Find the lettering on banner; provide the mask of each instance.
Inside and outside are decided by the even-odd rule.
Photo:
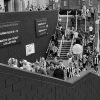
[[[0,23],[0,47],[4,47],[9,45],[16,44],[21,42],[21,38],[20,27],[20,22],[16,21],[17,22],[10,22],[4,23]]]
[[[36,33],[37,37],[44,36],[42,35],[47,35],[48,33],[48,27],[47,18],[44,18],[40,19],[36,19]]]

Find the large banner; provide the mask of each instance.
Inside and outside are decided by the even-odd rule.
[[[39,37],[45,35],[49,34],[48,33],[48,27],[47,18],[43,18],[41,19],[36,19],[36,36]]]
[[[21,42],[21,38],[20,27],[20,22],[9,22],[5,23],[0,23],[0,47],[4,47],[9,45],[16,44]]]

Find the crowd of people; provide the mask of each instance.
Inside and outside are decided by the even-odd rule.
[[[24,60],[18,61],[18,60],[14,58],[10,58],[8,61],[8,65],[11,67],[20,68],[18,69],[29,71],[35,73],[37,73],[49,76],[54,77],[65,80],[67,80],[75,76],[79,77],[80,76],[80,72],[93,69],[96,72],[98,72],[100,65],[100,56],[96,49],[94,48],[94,44],[95,34],[92,26],[90,23],[89,30],[86,32],[85,32],[82,30],[81,29],[76,31],[74,27],[72,25],[72,29],[68,31],[67,29],[67,35],[65,35],[65,30],[60,23],[58,23],[57,30],[57,32],[56,33],[52,35],[50,43],[48,47],[47,53],[47,57],[48,55],[53,58],[52,59],[52,60],[43,58],[45,57],[40,57],[40,60],[35,60],[37,61],[33,63],[29,62],[28,61],[23,59]],[[59,44],[58,43],[59,35],[61,35],[61,39],[73,40],[73,46],[77,44],[83,47],[82,53],[78,54],[75,54],[72,50],[67,53],[66,56],[68,59],[66,60],[67,64],[65,65],[64,66],[63,60],[58,59]],[[94,17],[95,16],[91,13],[92,14],[91,17],[87,16],[89,17],[88,20],[92,20],[90,19]],[[84,13],[84,9],[85,9],[84,7],[83,11]],[[88,10],[88,12],[87,15],[89,12]]]
[[[41,5],[37,6],[33,6],[32,4],[30,5],[28,5],[26,9],[26,11],[39,11],[52,10],[53,9],[52,6],[48,5],[44,5],[40,6]]]
[[[96,72],[94,73],[98,73],[100,68],[99,69],[100,65],[100,55],[98,51],[97,52],[97,48],[94,47],[95,38],[95,34],[93,30],[93,29],[87,32],[85,32],[77,31],[78,35],[77,39],[76,37],[74,43],[73,42],[73,46],[77,44],[81,45],[83,48],[83,52],[80,54],[75,54],[72,52],[68,53],[69,58],[68,59],[68,67],[70,68],[72,67],[74,73],[76,71],[73,69],[77,68],[76,69],[78,73],[79,76],[79,72],[83,71],[84,70],[90,70]],[[73,34],[74,36],[75,38],[75,34]]]
[[[45,60],[45,58],[44,57],[40,57],[40,58],[39,62],[37,59],[36,62],[33,63],[29,62],[28,61],[23,59],[24,60],[18,61],[18,60],[14,58],[10,58],[8,61],[8,65],[11,67],[17,68],[25,71],[29,71],[35,73],[44,74],[42,75],[47,75],[58,78],[63,79],[65,78],[64,71],[65,71],[65,67],[62,62],[63,61],[58,61],[56,57],[52,60],[54,61],[49,61]]]
[[[24,60],[18,61],[18,60],[14,58],[10,58],[8,61],[8,65],[11,67],[13,67],[28,71],[35,73],[37,73],[47,75],[53,77],[59,78],[65,80],[67,80],[75,76],[79,77],[80,76],[80,72],[85,71],[89,69],[94,68],[94,71],[97,72],[100,64],[100,58],[98,52],[95,52],[97,51],[93,49],[94,35],[92,32],[88,33],[81,34],[81,31],[77,31],[77,38],[76,36],[76,32],[75,32],[71,30],[69,35],[70,39],[73,39],[72,36],[74,36],[74,39],[73,45],[78,44],[82,45],[83,47],[83,52],[80,54],[75,54],[72,52],[67,53],[66,55],[68,59],[66,60],[67,64],[65,65],[63,64],[63,60],[57,59],[58,57],[57,53],[58,49],[57,35],[54,34],[51,39],[51,43],[52,45],[48,47],[51,47],[49,52],[50,52],[51,57],[52,55],[52,60],[48,60],[43,57],[40,57],[40,61],[36,60],[37,61],[33,63],[29,62],[28,61],[23,59]],[[88,38],[84,38],[87,37],[87,34],[89,35]]]

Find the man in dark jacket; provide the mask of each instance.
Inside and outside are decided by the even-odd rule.
[[[64,71],[60,68],[58,68],[54,70],[53,77],[59,78],[60,79],[64,79]]]

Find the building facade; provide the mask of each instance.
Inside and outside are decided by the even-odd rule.
[[[61,8],[64,9],[80,9],[84,3],[87,7],[88,8],[92,6],[94,7],[98,7],[98,3],[100,0],[61,0]]]

